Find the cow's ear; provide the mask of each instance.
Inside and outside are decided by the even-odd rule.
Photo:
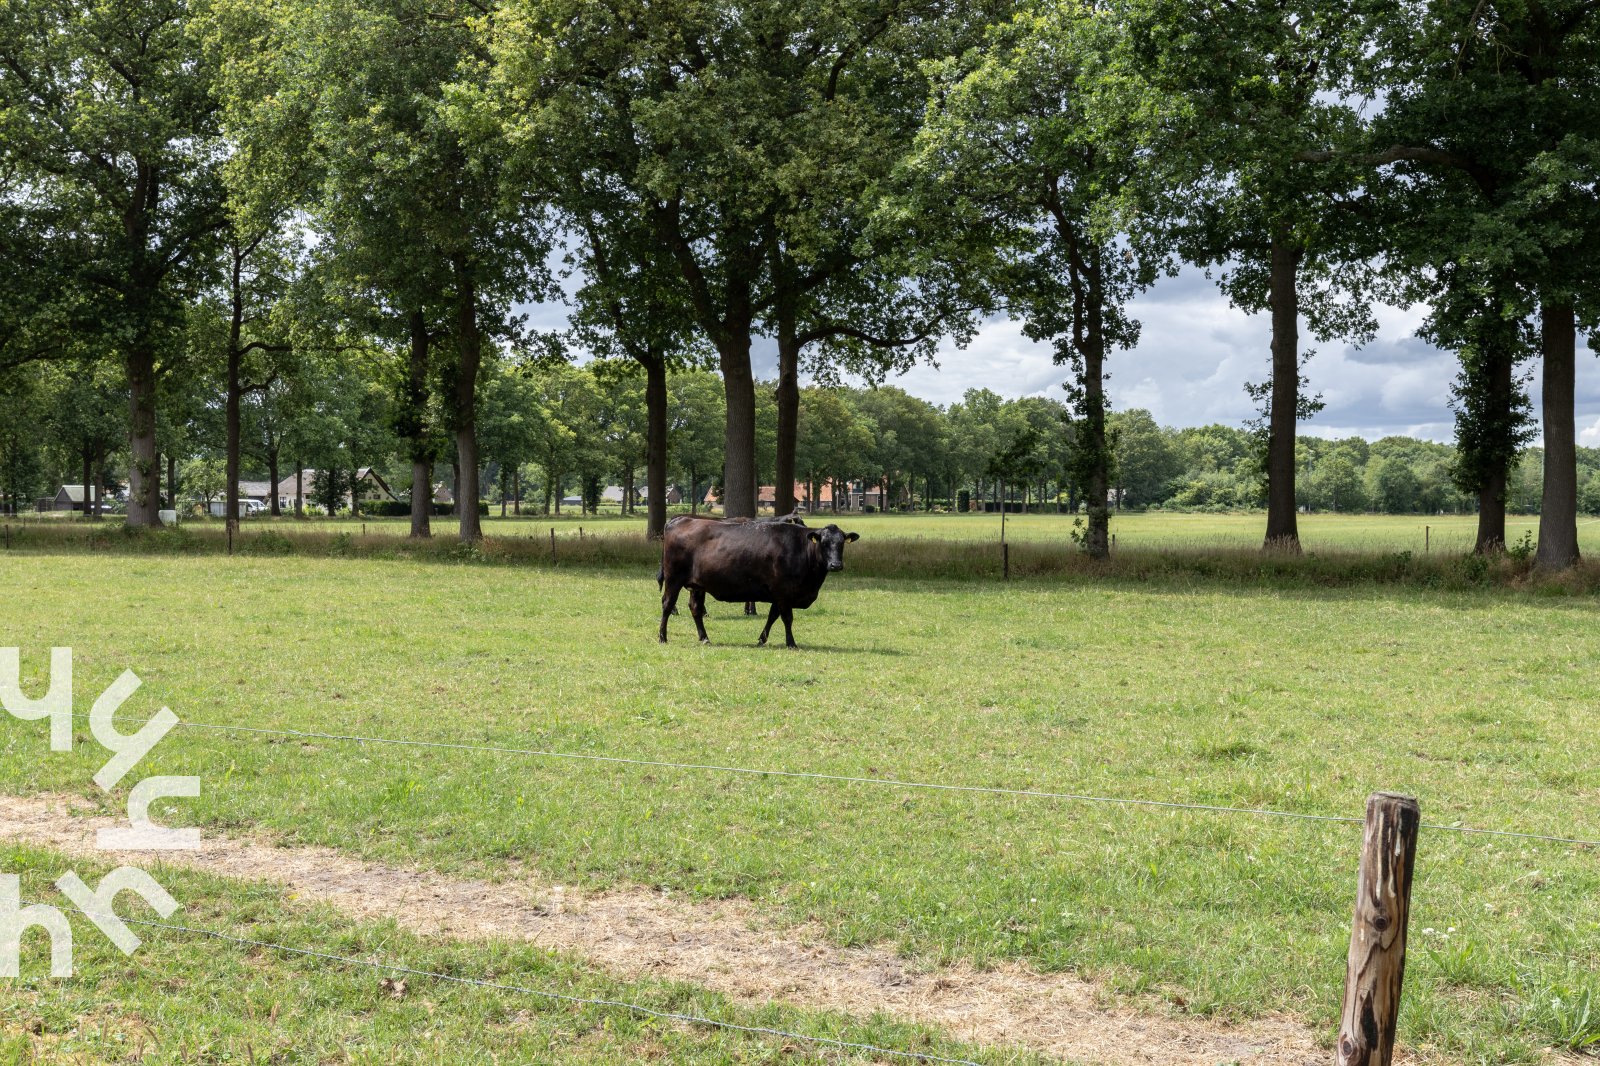
[[[845,539],[850,542],[853,542],[859,539],[859,534],[854,532],[850,532],[846,534]]]
[[[820,531],[808,531],[808,539],[814,543],[820,542],[821,536]]]

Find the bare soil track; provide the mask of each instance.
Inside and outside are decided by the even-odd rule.
[[[329,904],[356,919],[390,918],[419,934],[471,940],[517,938],[581,955],[620,979],[649,977],[694,983],[746,1003],[778,1002],[857,1015],[878,1012],[929,1026],[972,1043],[1027,1048],[1066,1060],[1108,1066],[1311,1066],[1331,1059],[1309,1028],[1290,1018],[1266,1018],[1240,1025],[1151,1013],[1109,1004],[1093,983],[1068,975],[1035,973],[1015,964],[980,970],[963,964],[922,970],[890,950],[831,946],[817,927],[776,929],[747,901],[689,902],[637,887],[587,894],[540,882],[531,874],[503,882],[471,880],[354,859],[334,850],[207,836],[200,851],[116,854],[94,849],[95,831],[116,821],[91,815],[83,800],[52,796],[27,799],[0,797],[0,836],[74,855],[149,865],[155,860],[232,878],[276,883],[292,901]]]

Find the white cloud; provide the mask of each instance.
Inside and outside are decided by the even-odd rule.
[[[1107,388],[1114,408],[1145,407],[1164,425],[1187,426],[1219,422],[1238,425],[1255,415],[1243,384],[1267,378],[1271,344],[1267,315],[1249,315],[1233,307],[1201,271],[1189,269],[1159,283],[1135,302],[1133,310],[1143,327],[1138,347],[1109,356]],[[1426,307],[1400,308],[1381,306],[1375,310],[1380,330],[1373,341],[1359,349],[1345,342],[1319,343],[1302,327],[1301,343],[1319,353],[1305,367],[1312,391],[1321,393],[1327,407],[1301,430],[1321,437],[1408,435],[1447,441],[1454,435],[1449,390],[1458,368],[1453,353],[1441,351],[1414,335],[1426,316]],[[1054,364],[1052,346],[1028,340],[1015,320],[999,319],[985,324],[964,351],[947,342],[940,350],[938,367],[919,366],[891,382],[940,406],[959,401],[968,388],[988,388],[1007,396],[1042,395],[1060,398],[1069,369]],[[1577,405],[1581,444],[1600,447],[1600,363],[1579,353]],[[770,378],[775,370],[775,345],[759,339],[753,354],[757,374]],[[564,318],[565,308],[540,309],[540,323]],[[1529,386],[1538,409],[1537,363]]]

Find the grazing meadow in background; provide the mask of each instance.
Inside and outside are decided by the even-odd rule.
[[[1301,538],[1306,552],[1416,552],[1460,553],[1471,550],[1477,521],[1474,515],[1438,516],[1316,513],[1300,516]],[[1247,513],[1148,512],[1113,513],[1111,528],[1121,548],[1259,549],[1264,516]],[[837,523],[872,540],[932,540],[989,544],[1001,539],[1001,519],[998,513],[932,514],[834,514],[822,511],[804,517],[809,524]],[[500,516],[496,508],[482,522],[486,537],[541,539],[555,529],[558,537],[577,536],[580,527],[588,534],[644,533],[644,517],[605,511],[598,515]],[[405,537],[409,529],[406,518],[278,519],[263,517],[244,520],[240,540],[270,529],[285,535],[340,534]],[[1014,543],[1070,546],[1073,515],[1008,513],[1005,522],[1006,538]],[[29,526],[81,530],[93,525],[67,513],[10,520],[19,532]],[[1512,545],[1537,534],[1538,515],[1512,516],[1507,518],[1507,542]],[[1580,544],[1590,554],[1600,551],[1600,519],[1579,521]],[[215,519],[187,519],[183,526],[193,531],[222,533],[222,521]],[[432,526],[436,538],[453,537],[457,528],[453,518],[437,517]],[[113,516],[104,525],[118,525]]]
[[[798,651],[753,646],[760,622],[714,604],[705,648],[680,616],[665,647],[654,642],[658,602],[653,569],[449,565],[290,556],[59,555],[18,550],[0,559],[10,596],[4,640],[29,650],[24,670],[41,682],[49,645],[74,646],[80,694],[92,694],[129,666],[146,682],[124,713],[145,715],[164,702],[187,721],[545,749],[568,752],[1359,816],[1367,793],[1389,788],[1419,795],[1427,822],[1594,837],[1600,825],[1600,733],[1593,729],[1592,664],[1600,654],[1594,601],[1505,591],[1280,588],[1189,580],[976,582],[834,575],[815,608],[797,615]],[[890,942],[919,959],[1021,960],[1044,969],[1074,969],[1157,1009],[1240,1016],[1284,1010],[1326,1028],[1336,1019],[1360,826],[492,754],[180,729],[151,756],[151,772],[201,774],[203,797],[170,805],[180,821],[493,878],[528,862],[547,878],[593,886],[631,882],[700,896],[750,896],[779,921],[818,919],[840,943]],[[1600,995],[1600,865],[1592,848],[1423,831],[1403,1039],[1457,1061],[1535,1061],[1540,1048],[1600,1035],[1583,997]],[[12,725],[0,789],[92,794],[87,757],[46,757],[43,731]]]

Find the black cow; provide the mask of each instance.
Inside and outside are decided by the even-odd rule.
[[[758,644],[765,644],[776,619],[783,618],[787,646],[796,647],[792,632],[793,610],[808,608],[815,600],[828,573],[843,570],[844,545],[859,538],[832,524],[818,531],[789,523],[747,522],[673,522],[666,527],[660,575],[663,589],[660,640],[666,643],[668,622],[681,589],[690,589],[690,608],[701,642],[709,642],[703,621],[705,594],[723,602],[760,601],[772,605]]]
[[[669,520],[667,524],[693,521],[768,524],[788,524],[802,527],[806,525],[797,512],[786,515],[761,518],[719,518],[709,515],[679,515]],[[751,600],[744,603],[744,613],[749,616],[757,615],[755,601]],[[658,570],[658,589],[663,585],[664,573]],[[696,594],[691,591],[691,603]],[[671,613],[676,613],[675,607]]]

